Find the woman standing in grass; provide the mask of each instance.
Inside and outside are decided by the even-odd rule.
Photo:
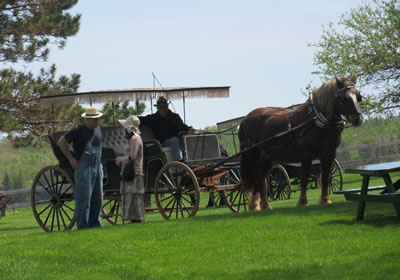
[[[139,129],[140,121],[136,116],[132,115],[127,118],[126,120],[118,120],[125,129],[127,138],[129,141],[123,156],[118,156],[115,161],[116,165],[119,166],[122,164],[121,170],[124,170],[125,165],[127,164],[130,157],[134,164],[134,170],[135,176],[132,181],[126,181],[122,180],[120,188],[122,205],[122,220],[130,222],[140,222],[144,221],[144,187],[143,164],[143,143],[141,138]]]

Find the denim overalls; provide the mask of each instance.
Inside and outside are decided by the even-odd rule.
[[[76,214],[77,228],[79,229],[91,227],[101,227],[101,222],[100,215],[102,207],[103,193],[103,171],[101,167],[101,155],[102,151],[101,136],[101,131],[98,126],[93,134],[97,134],[98,140],[100,139],[99,143],[92,143],[92,140],[87,143],[84,151],[79,161],[79,168],[74,172],[75,186],[75,196]]]

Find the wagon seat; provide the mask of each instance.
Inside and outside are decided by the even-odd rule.
[[[192,166],[207,164],[215,164],[219,162],[224,158],[228,156],[221,151],[221,145],[218,138],[217,134],[211,133],[200,133],[198,134],[187,134],[183,136],[184,156],[185,161],[187,165]]]

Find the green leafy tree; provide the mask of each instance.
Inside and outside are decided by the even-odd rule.
[[[337,76],[347,76],[356,75],[358,79],[358,85],[362,87],[366,99],[363,105],[364,112],[394,114],[400,107],[400,4],[398,0],[373,0],[370,4],[366,3],[342,15],[337,26],[331,23],[324,27],[323,35],[318,43],[310,44],[318,49],[313,59],[318,68],[315,74],[321,74],[325,79]]]
[[[121,103],[106,103],[103,108],[103,113],[104,115],[102,119],[102,126],[113,126],[117,124],[119,119],[126,119],[128,116],[133,115],[139,115],[143,113],[145,109],[145,104],[138,101],[135,102],[135,107],[133,107],[129,106],[129,101],[125,101]]]
[[[54,120],[56,126],[68,126],[71,122],[75,122],[74,113],[83,110],[78,106],[69,106],[56,111],[40,107],[39,100],[40,96],[57,94],[77,91],[80,81],[80,75],[74,73],[71,77],[63,76],[56,78],[56,68],[54,64],[47,70],[41,69],[39,74],[35,75],[28,71],[17,71],[12,68],[0,70],[0,130],[9,133],[10,138],[16,139],[16,145],[25,145],[31,143],[33,139],[44,135],[48,132],[50,120]],[[68,37],[74,35],[78,32],[80,24],[80,15],[72,15],[66,12],[76,4],[79,0],[2,0],[0,4],[0,61],[13,63],[18,62],[25,64],[34,61],[47,61],[50,44],[63,48]]]

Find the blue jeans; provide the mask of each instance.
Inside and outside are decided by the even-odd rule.
[[[79,168],[74,172],[75,188],[75,200],[76,214],[77,228],[80,229],[94,227],[100,227],[101,223],[100,212],[101,214],[103,195],[103,171],[101,167],[101,144],[95,147],[89,142],[86,146],[84,151],[79,161]]]
[[[174,160],[182,160],[183,158],[183,153],[181,143],[179,138],[177,137],[172,137],[163,141],[162,146],[165,147],[171,147],[174,158]]]

